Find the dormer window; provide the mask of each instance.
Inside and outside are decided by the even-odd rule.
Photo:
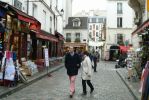
[[[76,18],[72,20],[73,22],[73,27],[78,27],[82,24],[81,23],[79,18]]]

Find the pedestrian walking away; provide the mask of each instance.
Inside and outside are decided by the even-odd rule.
[[[94,67],[94,72],[97,72],[97,56],[95,52],[93,52],[93,58],[94,66],[93,69]]]
[[[86,51],[85,50],[83,60],[81,64],[82,70],[82,83],[83,91],[82,95],[86,95],[87,93],[86,86],[86,82],[90,88],[90,92],[91,94],[94,90],[94,88],[91,82],[92,70],[92,66],[91,61],[89,57],[89,53]]]
[[[75,93],[75,83],[76,75],[78,75],[78,70],[80,67],[81,61],[80,56],[76,53],[74,51],[73,47],[71,47],[70,46],[69,51],[65,56],[65,66],[67,70],[67,75],[69,76],[70,84],[70,98],[72,98],[74,93]]]

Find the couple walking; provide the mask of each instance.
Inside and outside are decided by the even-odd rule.
[[[78,70],[81,66],[82,68],[82,83],[83,91],[82,95],[86,95],[87,93],[86,86],[86,82],[90,88],[90,93],[92,93],[94,89],[94,88],[91,82],[92,66],[91,61],[89,57],[88,53],[86,50],[83,54],[83,57],[81,57],[76,53],[74,51],[73,47],[70,47],[69,52],[66,54],[65,59],[65,66],[67,70],[67,73],[69,77],[70,83],[70,98],[72,98],[74,93],[75,93],[75,83],[76,75],[78,74]]]

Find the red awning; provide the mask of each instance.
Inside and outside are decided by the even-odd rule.
[[[43,33],[46,31],[41,31],[38,33],[36,33],[36,37],[42,39],[51,41],[58,42],[58,40],[55,36],[50,34],[51,33],[46,34],[48,33]]]
[[[123,53],[127,53],[127,51],[128,51],[130,47],[128,46],[119,46],[120,48],[120,52]]]
[[[56,30],[55,32],[55,36],[60,40],[64,40],[64,36],[58,32]]]
[[[142,31],[147,27],[149,26],[149,19],[147,20],[142,24],[134,31],[133,30],[132,35],[134,35]]]

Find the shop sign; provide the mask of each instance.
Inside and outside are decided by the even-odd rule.
[[[44,49],[45,61],[45,66],[48,67],[49,67],[49,57],[48,48],[46,48]]]
[[[37,26],[35,24],[31,24],[29,28],[31,29],[29,30],[33,30],[37,31]]]

